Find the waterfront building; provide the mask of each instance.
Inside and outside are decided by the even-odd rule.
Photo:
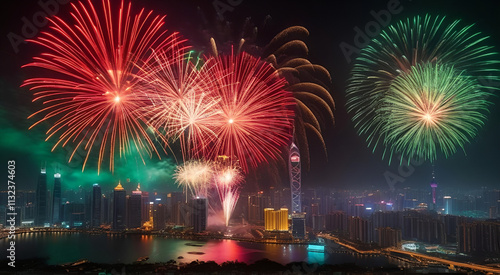
[[[265,230],[268,231],[288,231],[288,209],[286,208],[282,208],[279,210],[275,210],[272,208],[265,208],[264,211],[264,221]]]
[[[46,170],[44,166],[40,172],[37,183],[36,194],[36,203],[35,212],[36,210],[35,219],[35,226],[44,226],[48,222],[47,207],[47,179]]]
[[[55,173],[54,176],[54,184],[52,200],[52,224],[60,224],[61,220],[60,221],[61,207],[61,174],[59,173]]]
[[[100,227],[101,223],[102,209],[102,200],[101,202],[102,197],[101,188],[96,182],[95,184],[93,184],[92,196],[91,207],[91,227],[96,228]]]
[[[207,224],[208,212],[208,208],[207,199],[205,198],[200,198],[198,197],[191,200],[191,223],[193,227],[194,232],[199,233],[206,230]]]
[[[127,227],[130,228],[139,228],[142,226],[143,222],[142,223],[143,217],[142,218],[143,212],[142,195],[142,191],[139,190],[139,186],[136,190],[132,191],[132,193],[129,197],[127,203]]]
[[[115,230],[122,230],[126,229],[126,192],[122,186],[120,182],[114,189],[113,196],[113,214],[112,229]]]

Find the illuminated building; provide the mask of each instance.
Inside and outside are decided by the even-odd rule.
[[[46,170],[44,166],[39,173],[36,192],[36,207],[35,222],[34,220],[35,226],[44,226],[47,221],[47,181]]]
[[[272,208],[265,208],[264,211],[265,230],[268,231],[288,231],[288,209],[286,208],[282,208],[279,210],[275,210]]]
[[[300,152],[297,146],[293,142],[290,149],[289,158],[289,165],[290,183],[291,187],[292,205],[292,210],[291,208],[292,213],[298,213],[302,212],[301,201],[301,169],[300,156]]]
[[[99,228],[101,224],[102,204],[101,200],[102,196],[101,187],[96,183],[94,184],[93,185],[93,189],[91,205],[91,226],[94,228]]]
[[[120,182],[114,189],[113,198],[113,218],[112,229],[115,230],[124,230],[126,227],[126,192],[122,186]]]
[[[208,213],[208,208],[207,199],[205,198],[194,198],[191,202],[192,207],[191,208],[191,223],[193,227],[194,231],[194,232],[199,233],[206,230]]]
[[[445,196],[443,197],[444,203],[444,214],[448,215],[451,214],[452,214],[452,200],[451,196]]]
[[[436,189],[438,185],[435,179],[434,170],[434,168],[432,174],[432,179],[430,185],[430,186],[432,189],[432,206],[433,206],[432,210],[436,210]]]
[[[54,186],[52,200],[53,198],[52,209],[52,223],[55,224],[59,224],[61,221],[60,217],[61,211],[61,174],[59,173],[55,173],[54,176]]]

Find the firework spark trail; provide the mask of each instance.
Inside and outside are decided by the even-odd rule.
[[[239,198],[240,190],[240,186],[244,179],[240,168],[237,161],[232,158],[225,156],[218,156],[217,160],[214,164],[214,176],[213,183],[219,196],[224,216],[226,226],[229,226],[229,221]]]
[[[212,159],[220,155],[227,155],[234,156],[239,160],[243,172],[248,172],[249,165],[255,168],[259,163],[266,162],[270,158],[275,159],[281,152],[282,147],[288,144],[291,139],[294,117],[293,108],[295,104],[292,94],[283,89],[286,80],[280,77],[273,67],[257,58],[244,52],[238,55],[218,56],[207,61],[211,68],[210,72],[215,80],[215,89],[220,97],[218,107],[221,111],[216,120],[218,124],[216,130],[217,138],[209,155]]]
[[[498,55],[491,46],[485,44],[487,37],[472,31],[472,26],[459,27],[459,20],[446,25],[444,17],[433,17],[428,15],[405,20],[388,27],[364,49],[356,60],[347,89],[347,106],[359,134],[366,137],[368,147],[372,147],[374,152],[378,147],[383,147],[383,159],[387,154],[390,162],[396,151],[405,154],[401,161],[409,155],[421,157],[432,161],[436,159],[438,153],[442,152],[447,157],[470,141],[485,121],[488,103],[489,90],[498,90],[484,83],[493,83],[499,79]],[[419,117],[414,115],[430,109],[431,104],[435,109],[431,113]]]
[[[98,12],[90,0],[85,3],[81,2],[71,4],[73,8],[72,17],[75,23],[68,23],[57,17],[47,18],[51,24],[51,31],[43,32],[36,40],[27,40],[43,47],[48,51],[35,58],[33,62],[23,66],[40,68],[51,73],[51,76],[26,79],[22,86],[30,86],[30,90],[36,91],[34,101],[40,101],[47,106],[34,113],[31,117],[41,114],[46,114],[31,126],[32,127],[44,121],[55,120],[54,124],[47,132],[48,138],[59,136],[53,149],[60,145],[64,146],[71,142],[76,144],[69,162],[81,145],[87,152],[82,168],[83,171],[93,148],[98,148],[98,172],[105,156],[109,154],[109,167],[113,172],[115,153],[122,157],[124,152],[128,152],[133,148],[138,151],[144,163],[143,152],[150,156],[154,153],[159,154],[153,142],[146,131],[145,122],[138,111],[151,101],[147,95],[136,89],[139,79],[135,74],[139,72],[137,66],[148,53],[149,49],[160,48],[168,42],[163,27],[164,16],[155,16],[143,9],[137,14],[132,14],[130,2],[127,7],[122,1],[118,14],[114,13],[109,1],[102,0],[102,12]],[[94,142],[99,134],[104,135],[101,145]]]
[[[213,172],[212,163],[209,161],[191,160],[186,162],[182,165],[177,167],[174,178],[179,185],[184,187],[191,192],[193,197],[199,197],[208,198],[208,190],[213,179]]]
[[[172,43],[156,52],[153,57],[142,67],[145,73],[142,80],[150,86],[153,105],[146,108],[146,116],[149,122],[154,128],[163,130],[166,138],[180,141],[184,161],[204,156],[207,149],[207,144],[217,137],[214,131],[215,123],[215,116],[219,114],[220,110],[216,108],[219,100],[215,92],[211,87],[214,80],[209,72],[210,68],[197,57],[193,57],[193,51],[188,51],[189,47],[185,45],[185,40],[181,40],[176,33],[171,36]]]

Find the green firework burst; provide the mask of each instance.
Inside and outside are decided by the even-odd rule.
[[[347,108],[360,135],[365,136],[369,147],[374,151],[380,146],[384,151],[383,157],[389,155],[389,162],[394,153],[399,152],[407,156],[419,156],[432,161],[441,150],[447,157],[455,152],[458,147],[463,148],[465,143],[469,142],[486,119],[484,115],[477,115],[486,112],[488,90],[497,89],[489,84],[498,81],[498,56],[493,47],[486,44],[488,37],[472,30],[473,26],[460,27],[460,20],[446,23],[445,17],[434,17],[427,15],[423,17],[416,17],[402,21],[390,26],[371,41],[367,47],[362,50],[353,67],[347,88]],[[452,112],[446,117],[449,123],[442,122],[446,127],[439,128],[440,134],[436,128],[427,127],[414,128],[409,119],[396,118],[396,114],[413,103],[403,103],[403,95],[398,93],[411,93],[407,88],[414,89],[413,96],[423,96],[422,88],[415,85],[434,86],[433,96],[444,96],[456,98],[464,97],[463,91],[472,92],[466,98],[481,101],[481,104],[469,105],[459,114]],[[432,80],[431,75],[447,76],[447,80],[433,79],[441,83],[427,83]],[[458,126],[449,126],[458,121],[456,115],[468,122]],[[456,100],[455,104],[461,104],[462,100]],[[464,117],[471,113],[470,120]],[[437,88],[447,90],[436,92]],[[399,122],[395,125],[389,125],[395,121]],[[461,109],[456,105],[455,109]],[[478,108],[473,110],[467,108]]]
[[[395,78],[382,101],[381,113],[388,118],[381,131],[385,138],[384,143],[391,152],[400,152],[407,159],[421,157],[434,161],[439,150],[447,157],[455,152],[457,148],[461,148],[473,138],[486,119],[487,106],[491,104],[485,99],[490,95],[487,91],[482,90],[477,81],[472,77],[466,76],[449,66],[426,63],[422,65],[416,65],[407,73],[403,73]]]

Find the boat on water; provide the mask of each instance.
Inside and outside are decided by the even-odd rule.
[[[142,256],[144,257],[140,257],[135,261],[138,262],[143,262],[148,260],[150,258],[147,256]]]
[[[177,259],[184,259],[184,257],[182,256],[178,256]]]
[[[325,246],[320,244],[309,244],[307,248],[308,251],[313,252],[324,253],[325,251]]]
[[[204,244],[194,243],[187,243],[184,245],[198,247],[202,247],[203,245]]]
[[[206,254],[203,252],[187,252],[188,254],[201,255]]]

